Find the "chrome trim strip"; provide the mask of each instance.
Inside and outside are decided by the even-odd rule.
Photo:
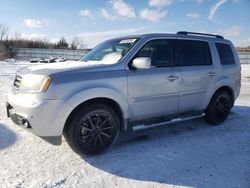
[[[179,97],[179,94],[177,93],[171,93],[169,94],[154,95],[146,96],[131,98],[131,101],[134,103],[148,101],[160,100],[165,99],[171,97],[171,98],[174,97]]]
[[[194,91],[186,91],[181,93],[180,96],[185,96],[190,95],[199,94],[206,93],[206,90],[196,90]]]

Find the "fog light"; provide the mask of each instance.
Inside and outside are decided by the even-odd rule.
[[[25,119],[22,119],[22,123],[25,128],[30,128],[29,122]]]

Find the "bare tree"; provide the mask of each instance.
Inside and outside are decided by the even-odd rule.
[[[9,27],[5,24],[1,24],[0,22],[0,41],[2,41],[7,38],[8,38],[9,31]]]
[[[77,49],[77,45],[75,41],[73,41],[71,42],[69,47],[71,48],[69,49],[76,50]]]
[[[21,40],[22,38],[22,34],[18,31],[14,31],[14,33],[12,35],[11,39],[15,41]]]
[[[71,45],[70,43],[70,48],[74,50],[77,49],[83,49],[87,47],[87,45],[84,41],[84,39],[76,36],[72,39]]]
[[[61,37],[57,43],[56,42],[55,48],[60,49],[67,49],[69,45],[65,38],[63,37]]]

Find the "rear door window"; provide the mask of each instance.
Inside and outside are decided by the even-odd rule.
[[[226,65],[235,64],[235,62],[232,50],[230,45],[229,44],[221,43],[216,43],[216,47],[220,58],[220,61],[222,65]]]
[[[181,66],[194,66],[211,65],[212,63],[212,61],[210,49],[208,43],[204,41],[186,40],[177,40],[176,42],[177,52],[176,56],[178,60],[178,65]]]

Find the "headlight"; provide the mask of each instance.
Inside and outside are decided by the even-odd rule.
[[[27,75],[22,75],[22,78],[20,88],[20,92],[37,93],[41,92],[45,92],[48,88],[51,82],[51,77],[50,77],[46,75],[34,74],[25,74]]]

